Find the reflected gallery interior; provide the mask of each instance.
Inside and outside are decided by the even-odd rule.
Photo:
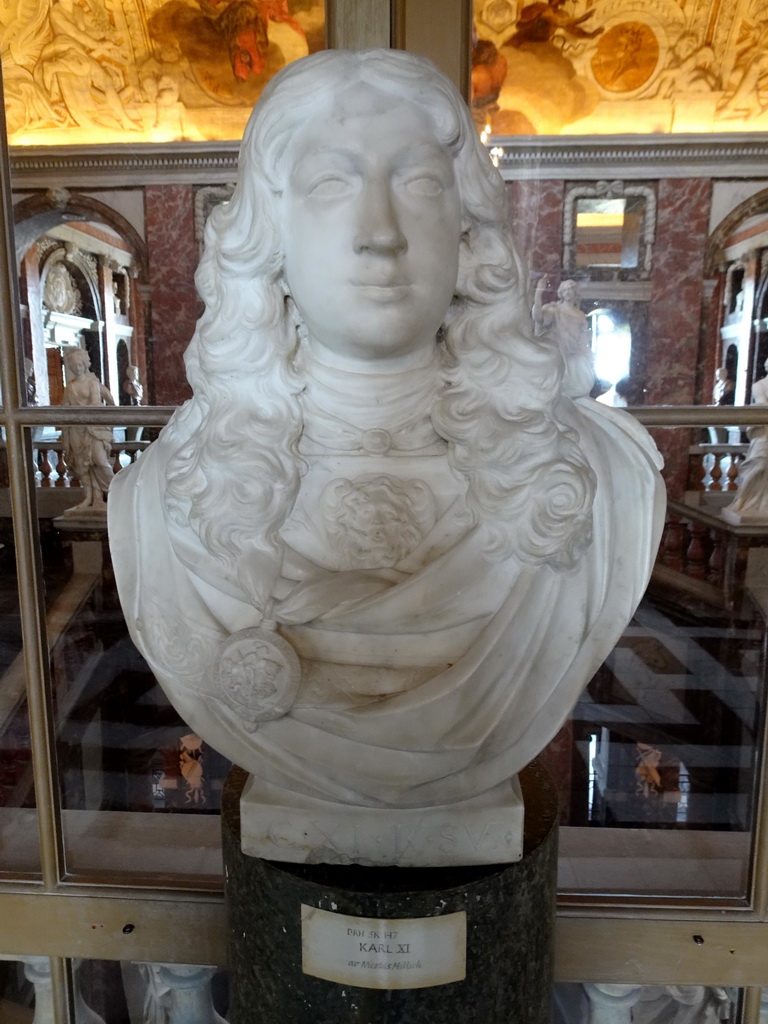
[[[546,3],[475,0],[470,105],[506,180],[509,226],[530,274],[527,303],[544,321],[558,305],[591,351],[595,399],[618,408],[699,407],[695,426],[653,420],[670,503],[660,548],[643,602],[541,759],[556,781],[560,804],[559,891],[569,911],[627,908],[640,919],[648,907],[751,914],[760,844],[768,607],[767,427],[745,425],[742,409],[768,401],[768,170],[739,161],[745,134],[768,130],[764,13],[758,0],[621,5],[607,0],[550,0]],[[190,398],[182,357],[203,308],[194,283],[209,213],[232,196],[236,145],[207,149],[204,143],[238,138],[254,100],[283,64],[326,47],[324,4],[311,0],[252,1],[248,24],[235,21],[236,0],[102,4],[100,0],[43,0],[26,8],[12,1],[0,18],[11,159],[21,338],[18,363],[24,440],[33,456],[30,511],[51,702],[64,883],[110,886],[118,876],[127,892],[168,889],[215,901],[222,885],[219,812],[228,762],[174,710],[129,636],[119,604],[104,522],[70,511],[84,501],[93,462],[112,476],[143,457],[166,413]],[[43,879],[32,737],[37,711],[27,698],[21,608],[30,609],[18,580],[10,466],[3,438],[0,456],[0,873],[13,886]],[[737,991],[706,987],[702,986],[568,985],[557,994],[557,1024],[606,1019],[697,1024],[737,1018]],[[72,962],[78,998],[111,1023],[139,1020],[150,993],[169,1014],[177,984],[159,965],[115,960]],[[0,968],[0,1017],[30,1021],[36,987],[50,985],[50,967],[18,957]],[[671,146],[630,167],[616,157],[628,132],[663,134]],[[730,154],[704,169],[674,137],[693,132],[726,154],[726,133],[740,133]],[[199,976],[201,999],[227,1014],[226,984],[207,966]],[[61,411],[109,401],[98,424],[61,425]],[[607,148],[608,156],[580,164],[566,135]],[[514,170],[519,137],[543,154],[534,170]],[[757,488],[757,513],[725,511]],[[94,143],[130,143],[131,154],[114,157]],[[77,402],[78,380],[98,390],[99,399]]]
[[[568,728],[546,753],[562,788],[564,834],[561,882],[565,890],[706,891],[716,869],[683,880],[657,866],[652,883],[620,871],[613,882],[591,870],[595,825],[615,827],[616,835],[650,829],[688,833],[686,851],[693,858],[701,832],[727,834],[720,847],[707,840],[708,856],[733,865],[727,882],[720,876],[720,894],[739,899],[746,892],[749,838],[754,818],[753,772],[757,757],[764,668],[760,660],[761,614],[744,601],[745,576],[735,580],[722,568],[732,550],[745,548],[724,526],[690,519],[696,504],[714,512],[738,490],[738,463],[748,447],[739,430],[718,434],[681,429],[654,432],[666,459],[665,477],[670,497],[687,508],[670,516],[659,563],[665,570],[613,655],[591,683]],[[716,403],[712,390],[718,368],[727,366],[728,400],[744,404],[759,376],[763,325],[759,313],[768,281],[768,182],[668,177],[642,181],[519,180],[507,182],[512,229],[532,268],[532,282],[547,276],[544,298],[556,302],[559,282],[576,281],[578,306],[588,319],[599,394],[617,405]],[[187,398],[181,356],[200,309],[193,280],[207,212],[232,193],[226,185],[167,183],[141,187],[66,191],[21,189],[16,208],[28,404],[58,404],[68,381],[64,358],[72,347],[86,348],[92,371],[122,405],[177,404]],[[74,617],[51,644],[55,692],[62,694],[59,739],[66,811],[201,814],[215,810],[226,764],[177,718],[127,638],[112,587],[108,556],[101,552],[88,577],[76,572],[73,591],[62,585]],[[62,584],[95,536],[61,531],[58,518],[81,494],[54,423],[33,433],[38,470],[36,492],[49,611],[56,608]],[[155,434],[153,428],[115,430],[109,455],[115,471],[134,460]],[[97,870],[79,833],[89,819],[72,814],[66,817],[73,871]],[[215,827],[208,859],[164,865],[182,874],[198,869],[214,885],[217,870]],[[6,743],[23,732],[24,702],[6,720]],[[648,715],[648,707],[669,687],[668,716]],[[618,837],[611,857],[627,863],[633,841]],[[32,796],[15,786],[10,805],[29,806]],[[680,573],[682,590],[670,598],[669,572]],[[766,531],[755,528],[746,544],[758,548]],[[653,847],[668,868],[666,840]],[[670,642],[676,668],[661,651]]]

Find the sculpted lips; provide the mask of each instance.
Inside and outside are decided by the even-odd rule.
[[[400,300],[408,294],[411,286],[404,279],[399,278],[391,280],[354,279],[350,282],[355,289],[374,301],[389,302]]]

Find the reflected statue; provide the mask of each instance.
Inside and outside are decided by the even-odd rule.
[[[139,367],[132,365],[128,365],[125,371],[125,375],[122,386],[123,392],[128,395],[130,400],[129,404],[133,406],[140,406],[142,402],[143,394],[144,389],[140,379],[140,372]]]
[[[144,392],[140,377],[139,367],[130,364],[126,367],[122,388],[123,393],[130,397],[127,404],[134,406],[141,406]],[[125,435],[127,442],[142,440],[144,428],[140,427],[128,426]]]
[[[112,430],[108,427],[78,424],[66,427],[62,430],[61,435],[69,467],[80,480],[84,493],[84,501],[66,510],[65,515],[86,511],[104,513],[106,506],[104,495],[109,490],[113,477],[110,455],[112,446]],[[90,370],[90,359],[87,352],[80,348],[72,348],[65,351],[64,360],[67,373],[67,384],[64,389],[62,404],[72,406],[88,406],[115,405],[114,399],[109,391]]]
[[[729,378],[727,367],[723,366],[716,369],[715,374],[715,383],[713,387],[712,404],[718,406],[734,405],[735,397],[735,382]]]
[[[748,519],[768,522],[768,427],[761,425],[748,428],[747,433],[750,443],[746,457],[739,467],[738,488],[735,499],[724,511],[725,517],[739,521]],[[752,387],[752,404],[768,405],[768,375],[754,383]],[[768,373],[768,359],[763,366]]]
[[[559,285],[557,302],[543,303],[543,297],[549,283],[545,275],[537,282],[532,313],[533,322],[538,335],[550,330],[558,342],[566,365],[563,383],[563,393],[572,398],[589,396],[595,381],[594,368],[588,319],[579,306],[579,287],[576,281],[566,280]]]
[[[644,591],[664,520],[659,457],[647,433],[627,413],[563,395],[563,364],[555,337],[533,335],[524,271],[510,239],[503,181],[490,162],[458,91],[429,62],[403,51],[326,51],[289,66],[268,84],[244,134],[237,189],[209,218],[197,284],[206,306],[185,357],[194,395],[139,460],[116,477],[110,496],[110,539],[119,591],[132,636],[182,717],[207,742],[252,774],[242,804],[244,850],[273,859],[412,864],[499,862],[520,857],[520,819],[478,849],[459,842],[469,815],[505,823],[514,803],[511,779],[555,735],[586,682],[616,641]],[[309,837],[308,821],[325,823],[334,840]],[[260,825],[262,809],[268,822],[287,822],[288,835]],[[406,848],[390,840],[411,822]]]
[[[36,376],[33,360],[25,357],[24,359],[25,395],[25,401],[28,406],[33,406],[38,404],[37,399]]]

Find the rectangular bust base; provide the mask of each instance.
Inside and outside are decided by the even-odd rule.
[[[728,506],[720,510],[720,514],[723,519],[735,525],[752,526],[756,526],[763,527],[768,526],[768,512],[764,511],[749,512],[741,513],[732,511]]]
[[[523,798],[517,776],[474,798],[457,803],[417,808],[372,808],[333,803],[290,792],[249,775],[241,800],[241,847],[244,854],[269,860],[297,863],[358,864],[372,866],[428,867],[509,863],[521,860],[523,849]]]

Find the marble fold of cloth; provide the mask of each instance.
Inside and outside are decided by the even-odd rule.
[[[574,431],[597,478],[593,541],[573,571],[528,567],[513,556],[495,561],[487,555],[482,523],[473,525],[463,509],[461,487],[451,496],[445,454],[411,456],[412,471],[436,493],[434,523],[427,518],[415,549],[386,568],[337,571],[313,558],[311,543],[293,537],[288,523],[282,574],[275,589],[274,616],[278,635],[298,651],[302,675],[294,702],[281,717],[248,723],[218,682],[217,665],[221,648],[233,634],[259,624],[254,608],[237,583],[204,548],[194,531],[169,519],[163,501],[166,466],[172,447],[162,436],[133,467],[117,476],[110,498],[110,536],[119,591],[134,640],[184,720],[213,747],[253,774],[285,789],[343,803],[370,806],[416,807],[455,802],[483,792],[522,769],[557,732],[589,679],[611,649],[642,596],[650,574],[663,523],[663,491],[654,444],[629,415],[586,399],[562,400],[559,416]],[[400,476],[409,457],[395,454],[385,475]],[[316,460],[331,478],[337,469],[320,454]],[[365,450],[356,457],[360,474],[367,474]],[[382,473],[380,454],[374,468]]]

